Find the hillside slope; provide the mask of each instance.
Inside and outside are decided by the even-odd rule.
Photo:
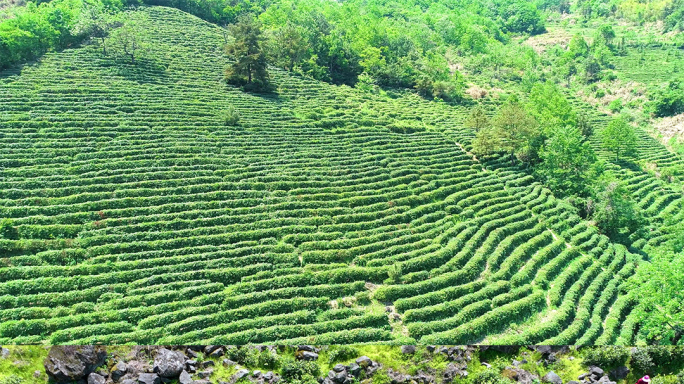
[[[154,7],[140,11],[149,14],[150,50],[134,65],[101,56],[99,47],[89,46],[46,55],[40,62],[0,74],[0,218],[10,218],[18,229],[18,240],[0,240],[0,343],[190,344],[408,342],[451,344],[480,342],[505,343],[611,344],[632,337],[622,325],[635,303],[620,288],[642,257],[608,241],[508,159],[495,158],[482,162],[466,151],[473,134],[461,126],[467,109],[424,100],[413,94],[373,95],[272,71],[278,91],[272,96],[246,94],[221,82],[226,61],[220,49],[224,36],[218,28],[173,8]],[[681,197],[660,186],[655,178],[617,165],[655,219],[665,210],[681,209]],[[651,139],[641,155],[656,160],[669,158],[665,149]],[[234,105],[242,116],[240,126],[225,126],[222,113]]]

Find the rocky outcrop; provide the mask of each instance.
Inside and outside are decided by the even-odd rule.
[[[168,378],[177,378],[185,367],[186,356],[181,351],[172,351],[165,348],[160,348],[157,352],[154,361],[154,367],[153,371],[161,377]]]
[[[50,350],[47,357],[44,361],[44,367],[49,378],[56,383],[66,383],[83,380],[97,368],[104,363],[106,355],[106,351],[104,347],[100,346],[53,346]]]

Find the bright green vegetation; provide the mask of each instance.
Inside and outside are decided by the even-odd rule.
[[[236,36],[238,65],[224,54],[227,30],[173,8],[150,7],[117,15],[126,25],[106,32],[115,52],[108,54],[100,42],[45,54],[38,63],[5,70],[0,77],[0,343],[209,344],[281,343],[286,344],[406,343],[617,344],[681,342],[681,328],[653,334],[678,307],[670,307],[651,324],[646,319],[655,308],[634,291],[645,259],[681,253],[684,161],[639,128],[601,113],[573,93],[604,81],[616,48],[612,30],[598,26],[591,45],[577,38],[570,48],[540,55],[502,32],[518,32],[495,15],[465,24],[480,31],[488,49],[478,53],[448,41],[430,50],[417,48],[411,62],[391,64],[397,57],[378,55],[384,40],[367,30],[323,34],[328,66],[322,68],[317,51],[307,51],[296,61],[284,55],[268,71],[273,93],[252,94],[225,84],[225,68],[237,69],[242,82],[251,80],[243,68],[263,61],[238,61],[249,45]],[[410,34],[433,17],[415,10],[411,24],[398,22],[387,30],[410,46],[423,40]],[[259,16],[269,37],[296,21],[275,5]],[[464,95],[466,80],[486,88],[505,87],[505,91],[474,101]],[[340,10],[327,3],[320,12],[338,22],[360,5],[351,1]],[[374,9],[371,19],[334,27],[373,27],[383,12]],[[463,72],[445,70],[449,57],[462,57]],[[432,98],[443,89],[458,90],[457,97]],[[558,74],[548,70],[562,61],[570,70]],[[342,36],[363,36],[359,41],[336,40]],[[397,85],[415,90],[381,88],[377,85]],[[323,49],[306,36],[306,46]],[[406,70],[406,83],[393,83]]]
[[[489,383],[509,384],[516,382],[509,379],[511,372],[508,368],[513,360],[528,361],[519,367],[538,377],[542,377],[551,370],[566,382],[577,379],[579,375],[586,373],[589,367],[597,365],[608,371],[623,365],[631,369],[627,377],[615,381],[619,384],[631,384],[648,373],[655,383],[680,383],[684,376],[684,353],[680,347],[655,346],[634,348],[605,346],[578,350],[574,346],[556,355],[557,361],[550,363],[538,352],[524,348],[512,348],[508,351],[468,349],[469,360],[466,378],[458,378],[454,381],[468,384]],[[428,352],[425,347],[417,347],[415,354],[402,354],[399,346],[369,345],[357,345],[348,346],[321,346],[318,361],[295,361],[295,347],[280,347],[275,350],[260,351],[252,346],[229,347],[224,357],[214,358],[198,352],[198,361],[215,361],[212,381],[227,381],[239,369],[235,366],[225,367],[220,360],[227,358],[250,370],[273,371],[288,383],[316,383],[317,377],[325,377],[335,364],[349,365],[361,356],[366,356],[383,366],[369,379],[369,383],[377,384],[389,382],[388,370],[416,376],[419,372],[431,372],[439,381],[450,362],[444,354]],[[36,384],[49,382],[41,364],[48,354],[48,348],[40,346],[8,346],[11,358],[0,361],[0,384]],[[103,367],[110,368],[118,361],[130,362],[153,361],[154,351],[144,350],[132,355],[132,347],[125,346],[111,347],[107,348],[108,356]],[[490,369],[480,362],[491,364]],[[34,377],[35,370],[42,374]]]

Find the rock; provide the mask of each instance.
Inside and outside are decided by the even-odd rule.
[[[346,370],[346,367],[342,364],[336,364],[333,368],[332,370],[335,372],[341,372]]]
[[[88,377],[87,384],[105,384],[106,380],[103,376],[96,373],[91,373]]]
[[[33,376],[35,378],[39,378],[42,374],[39,370],[35,370],[37,371],[34,371]]]
[[[525,370],[513,367],[507,367],[502,371],[502,375],[514,381],[518,382],[522,384],[531,384],[538,381],[538,377],[535,375]]]
[[[598,375],[596,376],[600,377],[604,375],[604,371],[600,368],[595,366],[591,366],[589,370],[589,374],[594,375]]]
[[[216,350],[220,348],[221,348],[221,346],[215,345],[209,345],[204,347],[204,354],[207,355],[209,355]]]
[[[401,353],[404,354],[414,354],[416,351],[416,347],[413,345],[405,345],[401,346]]]
[[[182,352],[169,350],[165,348],[160,348],[155,355],[153,372],[157,373],[160,377],[173,378],[178,377],[185,367],[185,356]]]
[[[351,363],[349,367],[349,371],[353,376],[358,377],[360,374],[362,370],[362,368],[356,363]]]
[[[130,379],[125,379],[120,383],[123,384],[138,384],[136,380]]]
[[[484,366],[489,369],[490,368],[492,368],[492,366],[486,362],[481,362],[481,365]]]
[[[581,384],[577,381],[570,381],[566,384]]]
[[[222,348],[218,348],[211,353],[210,352],[209,357],[214,358],[218,358],[222,357],[225,353],[224,349]]]
[[[271,381],[274,377],[274,373],[271,371],[267,371],[263,376],[263,378],[267,381]]]
[[[314,352],[307,351],[301,350],[303,351],[297,351],[295,355],[298,359],[308,361],[314,361],[318,359],[318,354]]]
[[[362,368],[364,368],[364,369],[372,365],[373,364],[372,360],[368,357],[366,356],[362,356],[358,358],[357,358],[355,362]]]
[[[158,374],[154,373],[143,373],[139,375],[138,379],[138,383],[143,384],[160,384],[161,380]]]
[[[610,378],[606,375],[604,375],[596,382],[604,384],[610,383]]]
[[[88,345],[84,346],[68,346],[53,346],[50,350],[44,362],[44,367],[49,378],[57,383],[65,383],[83,380],[97,368],[103,364],[106,356],[106,351],[104,347]]]
[[[630,372],[630,369],[625,366],[621,366],[613,370],[609,373],[609,376],[614,380],[621,380],[626,378]]]
[[[546,345],[542,345],[540,346],[536,346],[532,348],[536,349],[541,355],[542,353],[542,356],[550,354],[553,351],[551,346]]]
[[[263,373],[259,370],[254,370],[256,371],[253,371],[252,375],[253,377],[257,377],[257,378],[261,376],[262,374]]]
[[[10,354],[10,353],[9,349],[5,348],[1,348],[0,351],[0,358],[5,359],[9,358]]]
[[[185,370],[183,370],[180,375],[179,378],[179,383],[182,384],[191,384],[194,382],[193,381],[190,374]]]
[[[208,367],[215,366],[215,362],[211,360],[206,360],[201,363],[202,368],[206,368]]]
[[[236,382],[240,380],[249,375],[249,370],[245,369],[241,369],[232,376],[233,382]]]
[[[523,364],[520,361],[514,360],[513,359],[512,364],[514,367],[518,367]]]
[[[186,355],[192,359],[196,359],[198,356],[198,354],[192,349],[188,348],[186,351]]]
[[[204,350],[205,346],[197,345],[188,345],[187,348],[196,352],[199,352]]]
[[[213,369],[210,368],[197,374],[200,379],[205,379],[210,377],[213,373]]]
[[[307,345],[302,345],[298,346],[298,351],[305,351],[317,353],[320,351],[319,349],[314,347],[315,346]]]
[[[462,378],[467,377],[468,373],[464,370],[457,366],[453,363],[449,363],[446,368],[443,377],[445,383],[449,383],[458,378]]]
[[[547,383],[556,384],[563,384],[562,380],[557,374],[552,371],[549,371],[542,379],[542,381]]]
[[[128,367],[123,361],[119,361],[116,365],[113,366],[110,372],[110,375],[113,381],[117,381],[127,373]]]
[[[432,345],[428,345],[426,348],[428,352],[433,353],[435,351],[436,347],[437,346]]]
[[[434,383],[435,381],[433,376],[426,373],[422,371],[419,371],[417,375],[415,375],[412,379],[416,381],[417,383],[428,384]]]
[[[229,359],[223,359],[222,364],[225,367],[229,367],[235,365],[237,363]]]

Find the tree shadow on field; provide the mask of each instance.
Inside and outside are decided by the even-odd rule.
[[[169,64],[157,60],[141,57],[133,63],[128,59],[118,58],[107,60],[102,60],[99,66],[108,68],[113,75],[122,77],[127,80],[136,82],[140,84],[156,84],[168,82],[169,77],[166,71]]]

